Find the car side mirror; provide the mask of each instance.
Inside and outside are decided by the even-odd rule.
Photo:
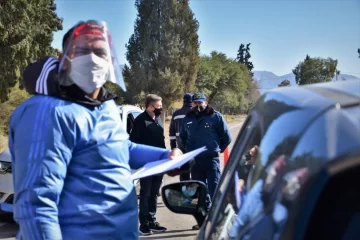
[[[206,198],[207,190],[206,186],[203,182],[191,180],[189,181],[184,181],[166,185],[162,187],[162,194],[163,201],[166,207],[171,211],[175,213],[193,215],[196,220],[198,225],[201,226],[205,219],[207,214],[206,209]]]

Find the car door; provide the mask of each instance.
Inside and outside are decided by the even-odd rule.
[[[142,112],[138,111],[132,111],[134,110],[127,112],[127,126],[126,124],[127,133],[130,134],[131,130],[133,127],[134,121],[137,116]]]
[[[222,177],[219,184],[215,195],[213,199],[212,207],[204,224],[199,235],[199,239],[228,239],[230,238],[234,222],[238,216],[240,210],[246,197],[246,192],[249,192],[253,187],[248,179],[254,179],[253,173],[257,159],[256,155],[251,161],[247,160],[249,150],[260,145],[261,137],[261,130],[259,126],[257,115],[255,113],[247,118],[237,139],[228,162],[224,169]]]

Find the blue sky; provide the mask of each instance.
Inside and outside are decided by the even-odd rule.
[[[190,5],[200,25],[198,34],[201,42],[200,50],[202,54],[208,54],[214,50],[226,53],[230,57],[235,59],[240,43],[251,43],[252,60],[255,66],[255,70],[262,70],[271,71],[278,75],[286,74],[308,55],[315,57],[331,57],[339,60],[338,68],[344,73],[360,77],[360,60],[356,51],[360,46],[360,0],[308,0],[266,1],[254,0],[250,1],[238,0],[190,0]],[[135,19],[137,14],[134,4],[135,0],[55,0],[58,15],[64,19],[64,31],[54,33],[53,46],[60,49],[62,37],[65,31],[80,20],[95,19],[107,21],[113,37],[119,62],[125,64],[125,45],[133,32]]]

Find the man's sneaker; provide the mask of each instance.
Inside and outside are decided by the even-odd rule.
[[[141,224],[139,229],[139,233],[142,235],[149,235],[153,234],[153,233],[149,227],[149,224]]]
[[[152,232],[158,232],[156,233],[164,232],[168,229],[162,226],[157,222],[153,222],[155,223],[149,223],[149,227]]]

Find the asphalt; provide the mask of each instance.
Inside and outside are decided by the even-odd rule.
[[[143,236],[139,239],[160,239],[183,240],[190,240],[194,239],[198,231],[195,231],[191,229],[196,223],[195,219],[191,215],[177,214],[173,213],[166,208],[162,201],[161,196],[158,201],[157,217],[157,221],[163,226],[167,227],[167,231],[163,233],[154,234],[149,236]],[[0,240],[14,240],[19,227],[12,221],[12,215],[0,213]],[[241,127],[246,117],[240,117],[229,124],[229,129],[231,133],[233,140],[229,147],[230,152],[232,148]],[[171,177],[166,175],[164,181],[164,185],[180,181],[179,180],[179,176]],[[221,163],[223,163],[223,156],[221,154]],[[221,166],[223,169],[223,164]]]

